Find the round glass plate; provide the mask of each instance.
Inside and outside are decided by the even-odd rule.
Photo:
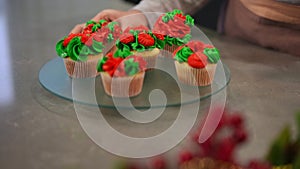
[[[203,87],[194,87],[180,83],[176,76],[176,72],[173,60],[162,57],[158,57],[156,65],[157,68],[163,67],[164,69],[154,69],[146,71],[142,92],[137,96],[130,98],[131,106],[125,100],[123,105],[122,102],[122,98],[113,98],[105,93],[102,84],[100,75],[95,78],[71,79],[66,73],[66,72],[62,58],[56,58],[46,63],[41,69],[39,73],[39,80],[42,86],[54,94],[66,99],[77,102],[97,106],[114,108],[116,99],[118,103],[118,107],[127,108],[132,108],[133,105],[136,108],[164,107],[167,106],[178,106],[199,101],[217,93],[225,88],[228,84],[230,80],[230,72],[227,66],[220,61],[218,63],[213,83],[211,85]],[[163,92],[165,96],[166,102],[160,101],[160,98],[150,104],[149,99],[151,92],[158,89]],[[195,93],[195,88],[200,92]],[[186,97],[181,97],[183,93]],[[94,102],[96,97],[96,103]]]

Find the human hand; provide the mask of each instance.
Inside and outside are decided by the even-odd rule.
[[[141,14],[141,12],[137,10],[122,11],[118,10],[110,9],[105,9],[97,14],[97,15],[92,18],[93,21],[98,21],[102,19],[104,19],[108,21],[113,21],[124,16],[135,14]],[[85,26],[85,23],[81,23],[83,24],[78,24],[72,29],[70,33],[81,33]],[[136,19],[135,22],[142,24],[146,25],[147,23],[146,17],[143,15],[138,15],[140,16],[138,20],[139,20],[139,23]],[[122,27],[126,27],[124,26],[129,24],[130,23],[126,23],[121,21]]]

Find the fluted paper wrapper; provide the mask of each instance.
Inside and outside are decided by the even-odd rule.
[[[191,160],[183,163],[183,164],[180,165],[180,169],[242,169],[242,168],[233,164],[226,162],[215,160],[208,158],[195,158]]]
[[[173,57],[173,53],[179,46],[178,45],[174,45],[170,46],[171,45],[166,44],[162,53],[162,55],[166,57],[171,58]]]
[[[150,67],[150,69],[155,67],[156,63],[156,60],[160,52],[161,51],[157,48],[152,49],[154,50],[150,50],[141,52],[133,51],[132,53],[137,56],[141,56],[147,63],[147,69],[149,69]]]
[[[185,84],[195,86],[207,86],[211,84],[214,78],[214,76],[216,68],[216,64],[208,64],[205,68],[199,69],[198,69],[191,67],[186,63],[180,63],[177,61],[175,61],[175,65],[177,74],[179,81]]]
[[[79,61],[75,61],[68,57],[63,59],[67,74],[71,77],[74,78],[86,78],[95,77],[100,74],[97,71],[97,65],[98,61],[102,58],[102,52],[101,54],[90,56],[89,55],[87,61],[83,62]]]
[[[141,93],[143,85],[144,78],[145,72],[143,71],[132,76],[118,77],[111,77],[108,73],[104,72],[102,72],[100,73],[102,81],[103,86],[106,93],[107,94],[110,96],[117,97],[131,97],[136,96]]]

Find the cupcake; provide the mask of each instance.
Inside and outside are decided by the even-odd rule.
[[[164,37],[157,34],[151,32],[147,27],[143,26],[140,26],[136,27],[129,27],[125,29],[119,39],[116,43],[117,50],[116,51],[115,56],[119,56],[126,57],[133,54],[137,56],[140,56],[147,62],[148,68],[154,68],[156,63],[156,59],[160,53],[160,49],[164,48],[165,43],[164,38]]]
[[[182,45],[187,43],[191,38],[191,27],[194,26],[194,19],[189,15],[185,15],[179,10],[177,9],[167,13],[161,15],[157,20],[154,25],[153,29],[153,33],[159,34],[164,36],[166,44],[164,49],[170,52],[172,52],[178,47]]]
[[[206,86],[211,84],[214,78],[217,63],[220,59],[220,55],[218,49],[211,45],[205,44],[200,41],[192,41],[176,49],[173,54],[174,55],[175,63],[176,70],[179,81],[185,84],[196,86]]]
[[[103,58],[103,49],[105,44],[112,41],[118,37],[121,31],[121,28],[118,29],[117,24],[112,22],[110,23],[104,20],[100,20],[99,22],[89,21],[86,24],[86,26],[81,33],[74,34],[72,33],[65,37],[60,40],[56,45],[56,51],[58,55],[63,58],[67,74],[73,78],[83,78],[94,77],[98,75],[96,67],[99,59]]]
[[[114,57],[112,53],[110,53],[104,57],[98,62],[97,69],[100,73],[102,81],[103,86],[106,94],[110,96],[117,97],[131,97],[136,96],[141,93],[143,84],[146,66],[147,63],[140,57],[132,55],[125,58],[119,57]]]

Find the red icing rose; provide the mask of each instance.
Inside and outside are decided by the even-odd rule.
[[[110,76],[113,76],[116,70],[116,68],[117,70],[120,64],[123,60],[122,58],[116,58],[112,56],[112,53],[109,53],[107,56],[108,58],[106,62],[104,63],[102,67],[103,71],[107,72]]]
[[[194,53],[188,57],[187,63],[192,67],[195,68],[200,68],[198,69],[204,68],[207,64],[207,58],[203,53],[197,52],[199,53]]]
[[[138,43],[146,47],[153,46],[155,43],[154,37],[153,39],[149,34],[142,32],[138,34]]]
[[[135,39],[133,35],[129,33],[125,33],[126,34],[122,34],[120,37],[120,42],[125,43],[123,44],[127,44],[133,42]]]
[[[190,28],[189,26],[185,24],[185,19],[183,19],[180,17],[175,15],[174,18],[174,20],[171,19],[166,23],[162,21],[162,15],[155,24],[153,30],[153,32],[159,33],[161,34],[171,36],[169,37],[183,38],[185,35],[190,33]]]
[[[156,38],[160,40],[164,40],[164,35],[159,33],[153,33]]]

